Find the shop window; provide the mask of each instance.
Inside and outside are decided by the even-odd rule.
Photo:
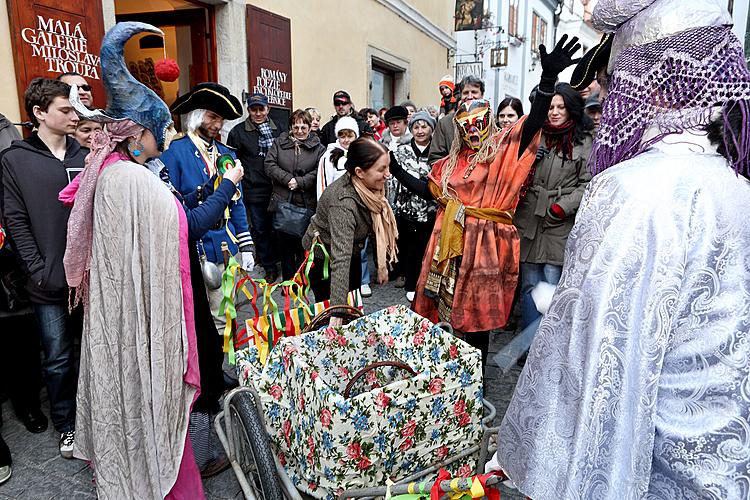
[[[532,52],[538,54],[538,48],[540,44],[546,44],[547,23],[540,15],[533,11],[532,18],[531,45]]]
[[[372,70],[371,93],[371,108],[378,110],[383,107],[389,108],[394,105],[394,87],[395,75],[393,71],[373,64]]]

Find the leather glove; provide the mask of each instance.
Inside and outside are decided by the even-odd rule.
[[[254,255],[252,251],[248,250],[248,251],[240,251],[241,260],[240,267],[244,270],[249,273],[253,271],[255,266],[255,262]]]
[[[572,59],[573,55],[581,48],[578,37],[574,37],[566,44],[568,36],[564,34],[554,47],[553,52],[547,53],[545,45],[539,45],[539,52],[542,69],[542,75],[549,77],[556,77],[569,66],[580,61],[582,58]]]

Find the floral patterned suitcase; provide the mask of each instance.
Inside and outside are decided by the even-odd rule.
[[[331,499],[346,488],[384,485],[387,478],[398,480],[435,464],[476,444],[481,436],[482,398],[481,353],[403,306],[394,306],[358,319],[345,327],[327,328],[299,336],[283,338],[270,353],[265,367],[261,366],[253,347],[237,352],[238,367],[241,383],[254,386],[260,394],[268,430],[276,453],[298,489],[314,497]],[[464,461],[452,468],[455,474],[470,475],[475,464]]]

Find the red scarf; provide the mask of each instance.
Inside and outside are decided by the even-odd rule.
[[[548,149],[552,152],[557,152],[562,151],[564,159],[571,159],[573,147],[573,135],[577,124],[569,118],[566,122],[558,126],[553,125],[548,121],[545,122],[542,128],[545,138],[545,142]]]

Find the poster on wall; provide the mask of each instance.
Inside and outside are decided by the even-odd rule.
[[[23,95],[28,84],[35,77],[43,77],[54,78],[63,73],[75,72],[81,74],[93,88],[92,92],[96,106],[102,106],[107,101],[101,81],[101,70],[99,52],[104,31],[101,2],[64,2],[49,0],[9,0],[8,5],[17,87],[20,102],[23,103]]]
[[[455,11],[455,16],[454,31],[459,31],[476,30],[481,29],[484,9],[484,0],[456,0]]]

